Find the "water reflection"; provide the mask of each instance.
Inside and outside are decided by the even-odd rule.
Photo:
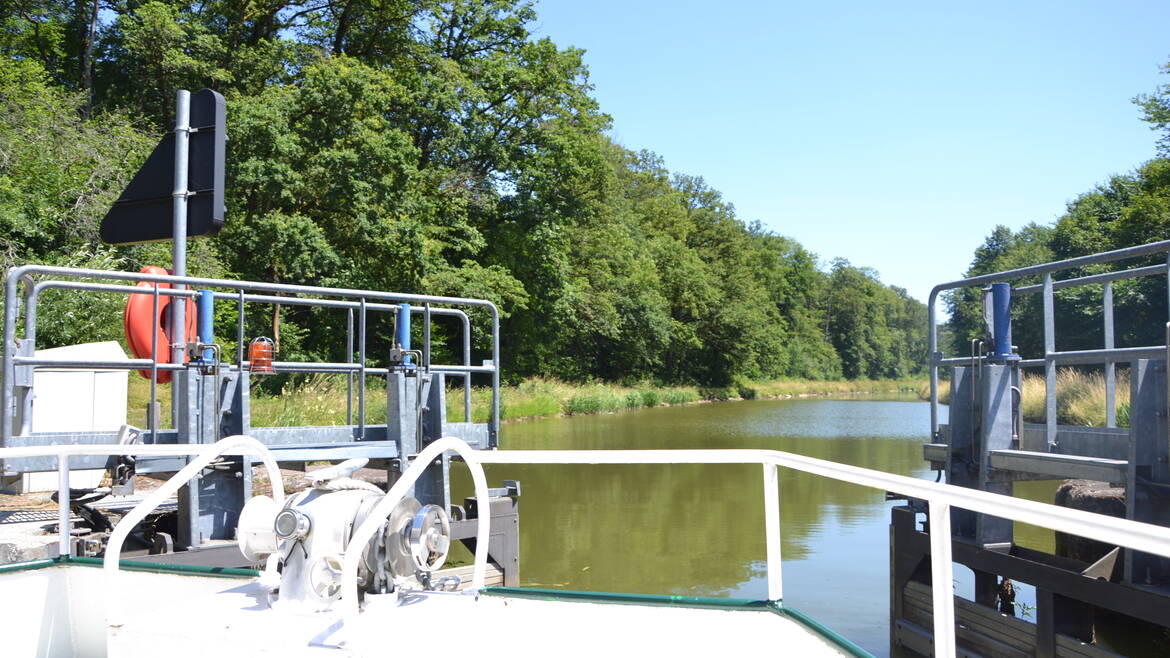
[[[765,597],[762,474],[757,465],[551,466],[494,465],[487,470],[491,482],[515,478],[522,482],[521,584],[598,591]],[[764,448],[781,450],[904,475],[930,477],[920,448],[929,432],[929,405],[912,400],[792,400],[718,403],[599,416],[552,419],[503,427],[503,447],[510,449],[623,449]],[[811,614],[878,655],[887,654],[888,560],[888,507],[883,492],[784,469],[781,473],[782,545],[786,602]],[[457,499],[470,493],[469,478],[461,471],[453,483]]]

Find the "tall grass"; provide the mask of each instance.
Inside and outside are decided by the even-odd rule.
[[[841,380],[819,381],[797,380],[749,381],[738,386],[741,397],[748,398],[750,395],[743,395],[745,387],[753,391],[752,397],[766,398],[812,396],[824,396],[906,392],[914,392],[925,384],[920,378],[910,379],[880,380]]]
[[[1057,370],[1057,423],[1064,425],[1102,427],[1106,422],[1106,384],[1103,372],[1086,372],[1069,368]],[[1022,396],[1021,407],[1026,423],[1043,423],[1046,418],[1046,384],[1044,375],[1025,374],[1022,379]],[[1128,371],[1118,370],[1115,380],[1116,420],[1119,427],[1127,427],[1129,422],[1130,379]],[[939,383],[939,398],[942,403],[949,403],[951,390],[949,381],[942,379]],[[929,387],[919,389],[919,398],[929,399]]]
[[[1085,426],[1104,426],[1106,422],[1106,384],[1103,372],[1084,372],[1072,369],[1059,369],[1056,378],[1056,420],[1058,424]],[[1045,422],[1046,417],[1045,378],[1040,375],[1027,374],[1022,381],[1023,396],[1022,407],[1025,422]],[[1116,378],[1115,396],[1118,426],[1127,426],[1130,396],[1130,380],[1128,371],[1119,371]]]
[[[572,384],[553,379],[536,377],[525,380],[517,385],[501,387],[501,419],[512,420],[567,415],[597,414],[651,407],[686,404],[707,400],[860,394],[883,392],[912,391],[922,382],[907,380],[881,381],[745,381],[726,388],[700,388],[688,386],[660,386],[650,383],[623,385],[607,383]],[[253,426],[324,426],[346,424],[346,378],[338,375],[317,375],[285,386],[279,394],[269,394],[253,387],[251,394],[251,417]],[[386,418],[385,381],[372,376],[367,383],[366,424],[383,424]],[[149,399],[149,382],[132,375],[128,416],[131,423],[145,423],[145,412]],[[464,394],[460,379],[450,378],[446,398],[448,421],[464,421]],[[486,422],[490,416],[491,390],[487,387],[473,387],[471,393],[472,422]],[[159,399],[163,407],[161,428],[169,426],[170,385],[159,385]],[[355,383],[353,414],[358,414]]]

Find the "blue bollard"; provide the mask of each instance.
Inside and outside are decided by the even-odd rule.
[[[212,290],[200,290],[198,297],[198,336],[201,343],[210,344],[214,342],[213,330],[214,322],[214,295]],[[209,362],[214,359],[214,349],[206,348],[203,353],[203,360]]]
[[[991,285],[992,298],[993,350],[988,356],[989,360],[1002,362],[1018,360],[1019,356],[1012,354],[1011,339],[1011,286],[1007,283],[995,283]]]
[[[407,303],[402,303],[398,312],[397,333],[395,339],[396,343],[404,350],[410,350],[411,306]],[[405,356],[402,364],[406,365],[412,364],[411,357]]]

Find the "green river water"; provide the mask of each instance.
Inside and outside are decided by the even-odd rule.
[[[487,470],[491,487],[508,478],[521,481],[521,585],[579,590],[765,598],[762,474],[758,465],[546,466],[493,465]],[[509,449],[655,449],[756,448],[775,449],[898,474],[934,479],[921,455],[929,433],[929,405],[910,397],[876,399],[870,396],[854,399],[798,399],[715,403],[508,424],[501,429],[501,447]],[[888,655],[888,527],[890,506],[882,492],[782,468],[781,501],[784,600],[881,657]],[[1017,542],[1051,551],[1053,533],[1018,526]],[[1018,495],[1051,503],[1054,482],[1017,484]],[[469,478],[460,470],[453,481],[457,501],[470,494]],[[970,597],[970,573],[956,567],[956,591]],[[1023,588],[1019,602],[1032,604],[1033,593]]]

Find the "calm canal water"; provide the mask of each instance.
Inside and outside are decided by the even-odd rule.
[[[632,466],[534,466],[494,465],[487,470],[491,485],[511,478],[521,481],[521,585],[599,591],[765,598],[762,480],[759,466],[714,465]],[[509,449],[636,449],[761,448],[781,450],[903,475],[934,479],[922,457],[922,446],[929,433],[929,405],[913,398],[802,399],[717,403],[510,424],[502,428],[502,447]],[[888,656],[888,527],[890,506],[882,492],[782,468],[781,473],[782,548],[785,603],[806,612],[878,656]],[[1042,548],[1051,543],[1051,533],[1025,532],[1020,542]],[[1019,495],[1051,501],[1052,485],[1042,483]],[[457,500],[470,493],[469,477],[459,471],[454,484]],[[963,594],[967,580],[957,569],[957,591]]]

